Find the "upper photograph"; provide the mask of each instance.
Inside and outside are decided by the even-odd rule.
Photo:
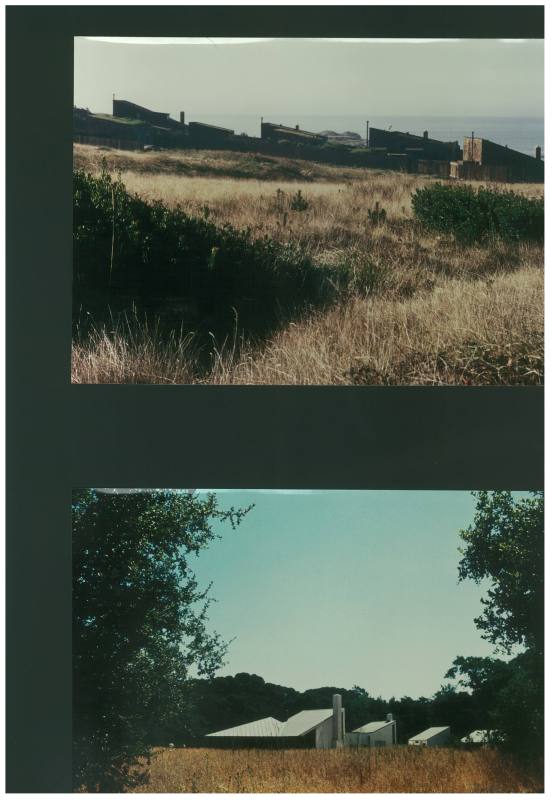
[[[540,39],[270,39],[76,37],[74,41],[73,176],[73,332],[71,379],[74,384],[393,385],[539,385],[544,383],[544,40]]]

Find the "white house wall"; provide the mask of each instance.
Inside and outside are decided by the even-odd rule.
[[[315,745],[316,749],[331,749],[333,746],[333,718],[329,717],[316,728],[315,733],[316,734],[315,741]]]
[[[371,746],[392,746],[394,743],[393,737],[394,727],[394,723],[390,723],[381,729],[375,732],[370,734]]]
[[[428,746],[438,746],[446,744],[450,738],[450,730],[448,729],[436,734],[429,739],[427,743]]]
[[[447,743],[450,738],[450,728],[447,728],[442,731],[437,732],[430,736],[419,739],[416,737],[412,737],[408,742],[409,745],[420,746],[441,746]]]

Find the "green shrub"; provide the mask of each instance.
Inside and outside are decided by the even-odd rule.
[[[542,241],[544,234],[544,201],[539,199],[530,199],[511,191],[498,191],[480,186],[477,191],[469,185],[452,186],[438,183],[418,190],[412,196],[412,207],[416,218],[429,229],[445,233],[451,233],[460,241],[468,243],[496,237],[511,241],[530,240]]]
[[[305,306],[324,303],[333,297],[332,270],[315,266],[294,244],[282,245],[268,238],[255,241],[247,230],[240,231],[228,226],[218,227],[209,221],[205,212],[201,218],[190,217],[179,208],[171,209],[159,201],[150,203],[128,193],[120,179],[113,179],[105,170],[98,178],[78,170],[74,174],[74,304],[81,323],[87,312],[97,320],[134,306],[144,311],[167,316],[167,309],[175,299],[191,300],[198,310],[199,320],[209,330],[226,332],[234,326],[237,317],[240,330],[247,334],[263,332]]]

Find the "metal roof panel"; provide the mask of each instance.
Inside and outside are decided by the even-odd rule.
[[[255,721],[212,733],[207,736],[232,737],[270,737],[280,735],[280,730],[285,724],[272,717],[268,717]]]
[[[438,734],[450,730],[450,726],[443,726],[441,727],[431,727],[412,737],[410,737],[409,741],[414,740],[425,740],[429,739]]]
[[[373,733],[389,725],[393,725],[393,721],[374,721],[366,724],[358,728],[353,731],[355,733]]]
[[[315,728],[320,724],[332,716],[334,710],[330,709],[312,710],[302,711],[289,718],[283,725],[279,735],[282,736],[298,736],[306,734]]]

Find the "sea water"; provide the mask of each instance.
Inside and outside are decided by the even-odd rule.
[[[529,117],[491,117],[449,116],[445,117],[417,116],[375,116],[369,119],[370,126],[421,135],[427,130],[430,138],[446,141],[458,141],[462,148],[464,137],[473,135],[477,138],[484,138],[527,154],[534,155],[536,146],[540,144],[544,158],[544,119]],[[263,116],[264,121],[293,127],[298,124],[302,129],[314,132],[329,130],[339,133],[347,131],[359,134],[362,138],[361,145],[365,143],[367,118],[357,115],[322,115],[267,113]],[[186,116],[186,121],[199,121],[233,129],[237,134],[245,133],[251,136],[260,136],[261,116],[249,114],[191,114]]]

